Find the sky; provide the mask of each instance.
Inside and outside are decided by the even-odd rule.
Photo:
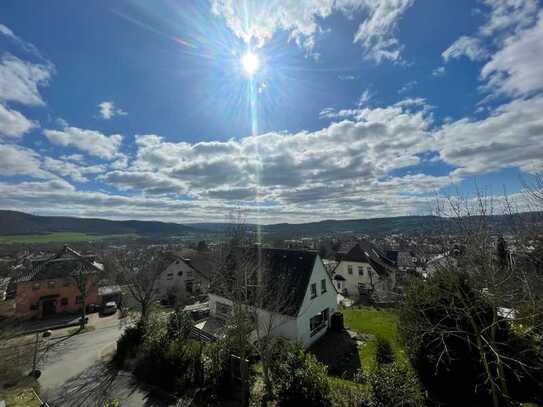
[[[488,195],[523,200],[523,184],[543,167],[543,4],[537,0],[178,0],[60,1],[3,0],[0,9],[0,208],[37,214],[169,221],[182,223],[223,221],[239,210],[252,222],[275,223],[430,214],[435,197],[457,194],[470,197],[479,189]]]

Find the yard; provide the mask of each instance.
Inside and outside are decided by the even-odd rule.
[[[363,370],[370,371],[376,367],[376,361],[375,356],[378,337],[388,341],[394,353],[396,360],[400,362],[408,363],[406,354],[400,342],[397,329],[398,316],[394,309],[377,309],[370,307],[358,307],[343,310],[345,328],[354,331],[365,336],[365,341],[359,348],[360,363]]]
[[[128,239],[138,237],[134,234],[97,235],[93,234],[67,232],[53,232],[55,233],[18,235],[8,235],[0,236],[0,244],[23,243],[39,243],[62,242],[93,241],[111,239]]]

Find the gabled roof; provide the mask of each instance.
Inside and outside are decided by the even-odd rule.
[[[311,276],[317,257],[316,251],[264,248],[252,248],[247,250],[244,261],[254,263],[255,275],[261,281],[256,282],[262,289],[259,293],[266,293],[263,297],[253,299],[259,306],[264,309],[295,317],[297,316],[305,298]],[[223,289],[214,287],[216,293],[228,298],[230,289],[227,287]],[[236,267],[236,256],[231,256],[232,260],[229,264],[229,268]],[[224,276],[228,275],[229,271],[224,271]]]
[[[176,258],[181,260],[191,268],[205,278],[209,280],[214,269],[215,265],[212,258],[213,254],[209,251],[199,251],[192,249],[182,249],[182,250],[175,252],[174,255]]]
[[[27,272],[17,279],[18,282],[27,281],[35,281],[70,277],[80,272],[87,273],[95,273],[103,270],[103,265],[95,261],[95,255],[83,255],[65,245],[62,250],[53,255],[34,259],[31,259],[30,264],[27,268]]]
[[[395,266],[393,262],[382,254],[380,250],[371,243],[365,240],[360,240],[357,244],[350,249],[348,253],[337,253],[337,261],[345,261],[365,263],[369,263],[378,274],[382,274],[391,272],[395,270]]]

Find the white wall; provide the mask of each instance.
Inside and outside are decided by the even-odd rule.
[[[299,311],[297,319],[297,340],[302,343],[307,348],[318,339],[325,334],[327,329],[323,329],[315,335],[311,337],[310,323],[310,319],[327,308],[329,309],[329,320],[327,321],[328,327],[330,324],[330,317],[337,309],[337,292],[328,273],[326,271],[319,256],[317,256],[309,283],[305,295],[303,303]],[[311,298],[311,283],[317,283],[317,294],[316,298]],[[326,280],[327,289],[326,293],[321,293],[321,280]]]
[[[344,277],[345,281],[341,281],[341,289],[338,288],[336,282],[336,287],[341,294],[345,288],[347,291],[347,296],[351,298],[359,298],[359,283],[362,283],[369,287],[372,280],[375,285],[377,279],[376,274],[368,262],[361,262],[341,261],[334,271],[334,274],[338,274]],[[360,276],[358,267],[362,267],[364,272],[364,276]],[[348,274],[348,266],[352,266],[352,274]],[[370,277],[370,272],[371,274],[371,280]]]
[[[167,299],[169,290],[174,289],[178,299],[185,299],[195,294],[186,292],[186,282],[192,280],[195,288],[199,282],[202,292],[206,292],[207,282],[200,273],[197,272],[182,260],[178,259],[170,264],[160,275],[156,282],[156,286],[157,294],[159,299]]]

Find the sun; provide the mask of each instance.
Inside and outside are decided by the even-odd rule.
[[[252,76],[259,70],[260,66],[260,61],[258,55],[250,51],[246,52],[241,58],[241,65],[246,75]]]

